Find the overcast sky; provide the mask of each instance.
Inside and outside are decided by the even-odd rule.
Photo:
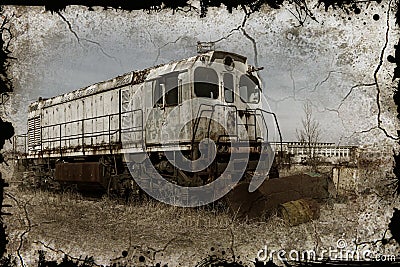
[[[244,12],[236,9],[231,15],[223,8],[210,10],[204,19],[195,12],[190,13],[166,11],[148,13],[140,11],[129,12],[97,9],[90,11],[80,7],[69,7],[61,13],[70,23],[75,34],[69,30],[67,23],[58,15],[45,12],[44,8],[6,7],[8,13],[16,12],[18,19],[13,20],[12,29],[15,35],[11,48],[17,60],[12,62],[12,72],[16,89],[14,99],[9,104],[7,113],[17,126],[18,131],[25,131],[27,105],[39,97],[49,97],[74,90],[118,75],[133,70],[141,69],[196,55],[196,41],[214,41],[226,36],[243,21]],[[304,26],[298,26],[298,22],[290,12],[293,7],[289,6],[276,10],[265,8],[260,12],[251,15],[244,29],[256,42],[258,66],[264,67],[260,74],[264,84],[264,90],[272,111],[276,112],[286,141],[295,140],[295,129],[301,127],[302,107],[305,100],[313,102],[315,117],[320,121],[323,134],[321,141],[348,143],[354,141],[373,142],[382,137],[381,131],[373,131],[369,134],[351,135],[357,131],[362,131],[377,125],[376,86],[356,87],[348,94],[354,85],[373,83],[373,77],[385,39],[387,4],[371,3],[368,9],[364,6],[360,15],[351,15],[351,21],[343,11],[325,11],[315,8],[318,22],[308,19]],[[378,75],[382,95],[382,120],[389,133],[396,134],[393,112],[391,76],[394,67],[385,60]],[[247,56],[250,64],[255,64],[255,52],[253,44],[241,31],[233,31],[231,35],[216,44],[217,49],[229,51]],[[390,14],[389,42],[384,58],[393,51],[393,44],[398,40],[398,33],[394,28],[394,16]],[[374,21],[373,14],[380,14],[380,19]]]

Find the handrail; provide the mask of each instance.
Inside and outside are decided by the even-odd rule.
[[[238,135],[238,131],[237,116],[238,111],[237,107],[233,105],[215,104],[209,104],[201,103],[198,109],[197,116],[195,122],[195,126],[193,129],[192,142],[192,146],[193,148],[195,138],[198,130],[200,120],[201,116],[200,118],[201,113],[206,112],[211,112],[211,116],[210,116],[208,125],[207,136],[208,138],[210,135],[210,130],[211,120],[215,112],[215,107],[219,106],[224,107],[230,107],[235,109],[235,119],[235,124],[236,136]],[[267,138],[268,136],[268,125],[267,125],[265,117],[263,113],[271,114],[274,118],[275,124],[276,124],[280,140],[281,152],[282,150],[282,136],[277,118],[275,113],[261,109],[262,108],[256,108],[254,109],[247,109],[243,111],[246,112],[254,112],[255,119],[254,125],[256,128],[255,130],[256,140],[258,139],[256,131],[257,127],[257,116],[261,116],[267,131]],[[212,109],[205,109],[201,110],[202,106],[210,107]],[[257,114],[257,112],[258,111],[261,113]]]
[[[134,110],[127,111],[120,113],[115,113],[104,115],[102,115],[94,117],[82,119],[65,122],[59,123],[43,126],[40,127],[43,128],[44,128],[57,126],[65,124],[75,123],[83,121],[98,119],[103,118],[122,115],[129,113],[133,113],[134,112],[141,111],[143,114],[143,110],[141,109],[136,109]]]
[[[276,126],[277,126],[278,133],[279,135],[280,141],[281,153],[283,150],[282,139],[282,135],[280,129],[278,121],[275,113],[261,109],[262,108],[257,108],[254,110],[258,111],[256,110],[260,111],[265,125],[266,125],[265,116],[264,118],[263,112],[264,112],[273,116],[275,121]]]
[[[211,111],[211,117],[210,115],[207,133],[207,138],[209,138],[210,134],[210,132],[211,120],[215,111],[215,107],[217,106],[234,108],[235,110],[235,122],[238,122],[237,121],[237,107],[233,105],[218,104],[213,104],[201,103],[199,106],[195,122],[195,126],[193,129],[191,144],[192,157],[193,157],[194,149],[194,144],[196,136],[202,113],[207,111]],[[235,128],[236,136],[238,136],[238,134],[237,123],[235,123]],[[211,107],[211,110],[210,109],[206,109],[202,110],[201,107],[204,106]]]
[[[266,140],[268,140],[269,136],[269,129],[264,117],[262,114],[263,113],[257,114],[256,110],[253,111],[255,111],[254,115],[255,117],[255,121],[257,121],[257,116],[260,116],[262,120],[264,123],[266,130]],[[257,137],[257,133],[256,133],[255,134],[256,140],[259,139],[264,139],[261,137]],[[256,129],[255,131],[256,132]]]
[[[13,143],[12,155],[14,159],[18,153],[18,155],[26,156],[27,152],[27,132],[26,134],[14,135],[12,145]],[[23,139],[23,144],[19,144],[18,140],[21,140],[19,139]],[[19,147],[23,147],[23,151],[22,153],[19,149]]]
[[[118,129],[114,130],[112,132],[108,130],[99,131],[95,132],[91,132],[89,135],[85,135],[85,138],[94,137],[104,136],[107,132],[108,133],[112,135],[119,132],[120,130]],[[82,133],[78,134],[74,134],[63,136],[61,140],[64,141],[79,139],[81,136],[82,138]],[[44,139],[43,139],[42,143],[50,143],[56,141],[60,141],[59,136],[55,137],[52,137]],[[125,129],[121,129],[121,130],[123,133],[130,132],[139,132],[139,130],[129,131],[127,130],[131,130],[136,128],[140,128],[140,126],[136,126],[136,127],[127,128]]]
[[[100,136],[108,137],[108,144],[110,147],[110,153],[112,153],[112,144],[111,140],[112,136],[117,136],[116,144],[121,142],[121,136],[117,133],[132,133],[141,132],[141,140],[138,142],[144,142],[143,123],[144,118],[142,109],[136,109],[134,110],[127,111],[120,113],[116,113],[104,115],[88,118],[59,123],[43,126],[41,126],[42,135],[41,138],[41,144],[50,144],[54,143],[59,142],[60,155],[62,155],[62,143],[68,141],[83,139],[81,144],[83,154],[85,154],[85,138],[102,137]],[[118,118],[116,127],[112,127],[111,122],[111,117],[118,117],[127,114],[134,114],[139,113],[141,117],[141,125],[134,126],[125,128],[122,127],[122,124]],[[108,129],[103,128],[103,130],[87,133],[86,133],[84,128],[85,122],[97,120],[98,119],[108,119]],[[80,125],[81,131],[75,134],[66,135],[62,135],[62,130],[66,131],[67,127],[70,127],[74,124],[76,124],[77,129]],[[50,135],[49,131],[51,127],[54,130],[59,127],[59,132],[57,136],[53,136],[45,138],[43,138],[43,130],[47,130],[48,135]],[[54,145],[54,150],[56,147]]]
[[[233,105],[215,104],[211,104],[201,103],[199,106],[195,122],[195,127],[193,128],[192,139],[192,147],[193,147],[199,124],[201,116],[201,112],[202,113],[207,111],[212,112],[211,116],[209,120],[209,124],[207,133],[207,137],[209,137],[210,128],[211,120],[215,111],[215,107],[219,106],[223,107],[227,107],[234,108],[235,110],[235,120],[237,123],[237,107]],[[207,110],[208,109],[202,110],[201,107],[203,106],[210,107],[212,108]],[[237,126],[235,123],[236,128],[235,131],[237,136],[237,130],[238,132]]]
[[[244,110],[240,110],[245,113],[246,119],[246,121],[243,125],[243,123],[237,125],[254,126],[254,140],[263,139],[263,138],[257,136],[257,115],[258,115],[254,109],[248,109]],[[249,124],[248,118],[246,117],[250,117],[250,116],[254,116],[254,124]],[[267,134],[267,141],[268,139],[268,127],[265,123]],[[249,115],[249,116],[246,116],[246,112]]]
[[[144,143],[144,127],[143,122],[144,118],[142,109],[136,109],[134,110],[127,111],[120,113],[115,113],[77,120],[52,124],[53,125],[40,126],[41,134],[41,145],[46,144],[51,144],[59,142],[60,156],[62,152],[62,143],[68,141],[82,139],[82,152],[85,153],[85,139],[89,138],[105,136],[108,137],[108,144],[110,147],[110,151],[112,152],[111,142],[112,137],[116,136],[115,143],[121,143],[121,133],[136,133],[141,132],[141,140],[137,141]],[[193,149],[194,144],[203,112],[212,112],[208,122],[207,135],[208,139],[210,137],[211,127],[211,122],[217,107],[229,108],[233,109],[235,116],[235,121],[234,125],[235,129],[235,136],[238,136],[238,110],[236,106],[216,103],[216,104],[201,103],[198,108],[197,115],[193,129],[191,144]],[[268,126],[264,114],[265,113],[273,116],[279,134],[281,150],[283,152],[282,141],[282,136],[276,115],[275,113],[258,108],[253,109],[246,109],[245,112],[254,112],[255,120],[254,125],[257,126],[257,116],[261,116],[262,119],[267,130],[267,140],[268,138]],[[125,128],[124,129],[121,120],[117,120],[115,126],[112,127],[111,120],[114,116],[122,116],[126,114],[138,114],[141,116],[141,125],[137,125]],[[108,119],[108,129],[105,129],[93,132],[86,133],[84,128],[85,122],[97,120],[98,119]],[[80,132],[68,135],[62,135],[62,129],[64,126],[64,133],[67,126],[71,127],[73,124],[77,124],[76,127],[81,128]],[[59,126],[59,130],[58,135],[50,136],[50,130],[47,130],[47,137],[43,139],[44,130],[52,128],[54,132]],[[29,136],[30,131],[24,135],[25,139]],[[255,128],[255,135],[257,141],[257,131]],[[28,146],[26,146],[26,154],[28,151]],[[50,145],[47,149],[52,149]],[[53,149],[57,148],[55,145]]]

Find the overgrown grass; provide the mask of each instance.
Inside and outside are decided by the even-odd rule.
[[[266,220],[256,221],[241,221],[225,209],[208,207],[192,208],[184,208],[172,206],[150,199],[143,202],[134,202],[125,204],[123,200],[105,197],[98,199],[89,199],[73,192],[56,193],[42,190],[30,190],[11,186],[6,193],[16,198],[6,197],[6,203],[12,204],[12,216],[6,217],[7,230],[10,242],[7,249],[15,255],[21,243],[20,256],[31,265],[36,265],[39,250],[47,250],[46,259],[60,260],[65,253],[76,258],[88,256],[93,256],[97,263],[109,264],[116,260],[140,266],[139,256],[143,256],[146,263],[162,262],[175,267],[180,263],[186,266],[193,266],[208,254],[215,254],[225,257],[241,256],[241,260],[249,262],[255,258],[258,251],[266,245],[271,249],[317,249],[335,247],[335,243],[340,237],[347,239],[349,246],[354,241],[374,240],[382,237],[391,215],[391,206],[375,195],[365,195],[347,199],[339,203],[334,201],[321,207],[321,217],[317,220],[291,228],[281,219],[275,215]],[[127,256],[122,258],[122,251],[127,252]]]

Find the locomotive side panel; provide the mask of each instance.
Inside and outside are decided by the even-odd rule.
[[[190,71],[179,74],[179,90],[180,102],[181,106],[180,119],[180,127],[181,129],[179,133],[179,141],[182,143],[187,143],[191,142],[193,129],[194,119],[192,112],[192,106],[193,104],[191,100],[191,82]]]
[[[102,117],[104,114],[104,108],[103,93],[99,93],[101,94],[96,94],[92,96],[92,101],[94,102],[93,109],[93,144],[94,146],[98,146],[102,144],[104,139],[103,133],[104,127],[104,117]]]
[[[165,102],[165,98],[163,88],[161,87],[162,77],[157,77],[159,78],[147,82],[147,84],[151,84],[152,97],[151,102],[151,106],[147,110],[145,125],[146,143],[147,147],[148,146],[160,145],[160,131],[163,124],[162,118],[165,111],[164,106]]]
[[[128,86],[121,88],[120,95],[120,102],[121,100],[120,109],[120,113],[121,127],[120,132],[121,144],[123,149],[120,153],[137,153],[143,152],[144,138],[144,115],[146,96],[147,98],[144,83],[137,84]]]
[[[82,140],[77,133],[81,132],[82,128],[82,123],[81,119],[83,115],[82,109],[82,105],[81,105],[79,100],[75,100],[71,102],[69,113],[71,114],[71,123],[70,121],[71,129],[71,138],[69,143],[69,147],[71,147],[75,148],[81,145],[82,144]]]
[[[63,153],[74,153],[75,156],[83,155],[87,152],[97,150],[108,149],[109,142],[114,143],[119,142],[119,89],[112,89],[112,90],[101,92],[83,97],[70,100],[70,101],[50,103],[46,106],[39,102],[35,110],[31,111],[29,115],[28,136],[30,135],[30,147],[31,155],[36,155],[42,148],[44,153],[50,156],[59,156]]]
[[[119,130],[119,115],[115,115],[119,113],[119,89],[118,89],[107,92],[109,93],[106,97],[108,104],[105,105],[105,113],[107,114],[111,114],[109,119],[107,122],[109,126],[109,137],[110,135],[108,142],[113,143],[114,143],[119,140],[118,139],[118,134],[115,132]]]
[[[89,151],[107,149],[110,142],[116,143],[119,139],[118,131],[119,129],[119,89],[114,89],[107,91],[88,96],[83,99],[84,105],[83,111],[80,115],[81,120],[83,120],[83,129],[77,129],[76,135],[81,135],[84,142],[85,150]]]
[[[92,96],[88,96],[83,99],[84,111],[84,116],[83,118],[85,119],[83,123],[83,143],[86,148],[89,148],[93,146],[93,139],[92,135],[95,123],[93,119],[89,118],[93,118],[94,102]]]
[[[54,150],[60,146],[59,138],[57,138],[60,134],[60,127],[57,127],[54,122],[63,123],[65,120],[65,112],[60,112],[60,106],[50,106],[42,110],[42,118],[41,122],[42,130],[42,149],[49,152]]]
[[[146,141],[146,145],[159,144],[159,127],[155,125],[161,126],[162,122],[160,121],[161,115],[163,111],[161,108],[163,104],[163,101],[161,93],[162,93],[159,87],[158,80],[152,80],[147,82],[145,88],[150,88],[151,94],[150,107],[146,107],[146,116],[145,127]]]

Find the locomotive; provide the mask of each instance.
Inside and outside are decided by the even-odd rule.
[[[270,141],[279,129],[275,114],[265,109],[260,79],[257,74],[258,69],[247,64],[247,57],[230,52],[209,50],[203,51],[192,57],[138,71],[132,71],[109,80],[101,82],[67,93],[47,99],[41,98],[28,106],[27,134],[14,137],[14,147],[23,146],[24,153],[18,159],[20,165],[30,168],[39,166],[42,173],[50,173],[49,177],[60,184],[74,185],[81,190],[92,190],[104,192],[119,192],[129,187],[135,192],[139,191],[134,179],[145,179],[146,173],[156,172],[169,182],[183,186],[193,187],[208,184],[224,173],[228,179],[238,172],[239,180],[244,180],[249,174],[267,176],[274,156]],[[185,166],[177,167],[178,158]],[[155,186],[149,181],[147,186]]]

